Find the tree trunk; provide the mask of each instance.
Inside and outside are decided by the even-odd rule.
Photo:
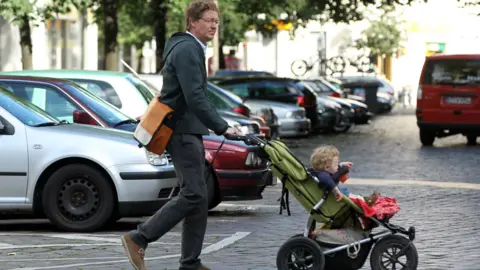
[[[163,67],[163,54],[166,41],[167,29],[166,19],[168,10],[166,0],[151,0],[151,7],[154,15],[152,16],[155,18],[154,25],[154,32],[156,43],[156,49],[155,53],[156,57],[156,73],[160,72]]]
[[[104,65],[106,70],[116,71],[117,69],[116,49],[117,45],[118,25],[117,16],[117,12],[118,0],[102,0],[104,20],[104,31],[105,39],[104,54],[105,56],[104,61]]]
[[[219,46],[218,50],[219,60],[219,69],[225,69],[226,67],[225,59],[223,51],[224,42],[221,40],[219,40]]]
[[[22,19],[22,22],[19,28],[20,36],[20,41],[22,56],[22,60],[23,70],[33,69],[32,50],[33,48],[31,36],[31,30],[28,15],[25,14]]]

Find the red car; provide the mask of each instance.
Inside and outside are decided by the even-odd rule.
[[[49,78],[18,76],[0,76],[0,84],[17,95],[28,100],[58,119],[73,123],[94,125],[131,131],[135,130],[138,120],[130,118],[112,105],[76,84],[65,80]],[[272,184],[272,177],[266,163],[257,157],[258,147],[254,146],[249,146],[241,142],[225,140],[223,145],[213,165],[213,172],[207,182],[209,193],[209,209],[216,207],[221,201],[236,200],[248,200],[261,199],[263,190],[267,185]],[[204,136],[204,143],[206,150],[206,159],[210,165],[224,137],[214,135]],[[179,189],[167,190],[161,192],[177,194]]]
[[[434,55],[426,58],[420,79],[417,97],[417,108],[416,113],[420,136],[420,140],[423,145],[430,146],[432,145],[436,137],[440,138],[457,134],[462,134],[467,137],[467,142],[470,146],[476,144],[477,138],[480,134],[480,54],[474,54],[472,55]]]

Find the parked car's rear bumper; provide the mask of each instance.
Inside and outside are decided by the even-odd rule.
[[[393,104],[389,102],[383,103],[385,102],[379,102],[377,103],[378,109],[378,113],[382,113],[389,112],[392,110],[393,106]]]
[[[279,124],[280,124],[279,133],[280,137],[291,137],[308,135],[311,128],[311,123],[309,119],[307,118],[296,119],[294,118],[283,118],[278,120]]]
[[[269,183],[270,179],[268,179],[269,171],[266,167],[265,169],[249,170],[228,170],[216,169],[216,173],[222,201],[246,200],[262,199],[262,193],[267,184]]]
[[[433,132],[439,132],[443,131],[448,130],[452,133],[461,133],[478,134],[480,137],[480,124],[475,124],[453,123],[448,123],[430,122],[426,122],[421,120],[417,120],[417,126],[420,128],[432,131]]]
[[[357,108],[355,110],[354,120],[355,124],[359,125],[366,124],[370,121],[372,117],[372,113],[367,110],[369,109]]]

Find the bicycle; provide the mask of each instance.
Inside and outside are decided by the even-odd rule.
[[[301,60],[303,59],[293,61],[291,65],[291,70],[294,75],[299,76],[303,76],[314,67],[318,61],[320,65],[322,64],[326,64],[327,70],[327,75],[332,75],[336,73],[343,74],[347,68],[351,66],[355,68],[359,73],[365,73],[372,72],[372,70],[369,57],[365,53],[361,53],[353,57],[339,56],[335,56],[328,59],[320,59],[318,56],[312,64],[308,64],[306,60]]]
[[[301,76],[305,75],[308,71],[312,70],[317,62],[321,65],[326,64],[327,71],[327,75],[331,75],[337,73],[341,73],[344,71],[346,64],[342,57],[338,56],[334,56],[329,59],[321,59],[318,56],[312,64],[308,64],[306,60],[300,59],[293,61],[291,65],[291,70],[293,74],[297,76]]]

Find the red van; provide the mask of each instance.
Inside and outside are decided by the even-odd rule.
[[[417,124],[419,128],[420,140],[423,145],[430,146],[432,145],[436,137],[440,138],[457,134],[462,134],[467,137],[467,141],[469,145],[474,145],[478,136],[480,136],[480,54],[473,54],[471,55],[437,55],[426,57],[419,83],[419,87],[417,95],[417,108],[416,112]]]

